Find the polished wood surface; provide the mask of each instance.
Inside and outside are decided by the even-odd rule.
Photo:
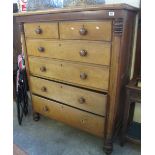
[[[27,47],[28,55],[33,56],[46,57],[59,59],[75,61],[82,62],[97,64],[105,65],[109,66],[110,64],[111,47],[111,43],[107,43],[94,41],[75,41],[71,40],[61,41],[56,41],[45,39],[39,40],[41,39],[27,39]],[[82,55],[81,52],[84,51],[86,52],[85,55]],[[40,51],[39,48],[43,48],[43,51]]]
[[[32,95],[33,106],[35,111],[49,117],[53,119],[55,119],[68,124],[72,126],[76,127],[83,130],[98,136],[103,137],[104,129],[104,117],[102,117],[76,109],[59,103],[38,97],[34,95]]]
[[[53,99],[57,101],[62,102],[71,106],[76,107],[80,109],[88,111],[99,115],[105,116],[107,100],[107,95],[105,94],[96,93],[91,91],[89,91],[82,89],[70,86],[68,86],[64,84],[53,82],[46,80],[30,76],[30,82],[32,90],[32,93],[38,94],[39,95],[44,96],[48,98]]]
[[[79,85],[84,87],[85,86],[92,88],[96,88],[102,90],[100,91],[107,90],[108,90],[109,76],[109,68],[107,67],[97,66],[72,62],[58,60],[54,60],[46,58],[29,57],[30,71],[31,74],[36,75],[43,77],[47,77],[51,79],[65,81],[63,82],[68,82],[76,84],[80,84]]]
[[[26,37],[35,38],[56,38],[60,37],[58,35],[58,23],[49,22],[47,23],[25,23],[24,26],[25,35]]]
[[[73,12],[89,11],[104,10],[125,10],[138,11],[138,8],[134,7],[124,3],[125,4],[121,3],[119,4],[108,4],[104,5],[90,6],[79,7],[71,8],[53,9],[53,8],[49,10],[45,10],[31,11],[18,13],[14,13],[14,16],[21,16],[36,15],[43,14],[58,13]]]
[[[87,21],[69,22],[61,22],[59,23],[60,33],[60,38],[63,39],[73,39],[90,40],[98,40],[111,41],[111,37],[112,23],[109,19],[109,21]]]

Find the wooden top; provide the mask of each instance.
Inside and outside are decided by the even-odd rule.
[[[53,13],[51,14],[58,13],[73,12],[88,11],[104,10],[125,10],[138,11],[139,9],[135,7],[131,6],[127,4],[122,3],[120,4],[109,4],[94,6],[77,7],[71,8],[59,8],[59,9],[57,8],[46,10],[31,11],[18,13],[15,13],[12,15],[17,16],[24,16],[40,14],[48,14]]]

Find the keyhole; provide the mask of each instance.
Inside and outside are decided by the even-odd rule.
[[[82,120],[83,125],[85,122],[85,120]]]

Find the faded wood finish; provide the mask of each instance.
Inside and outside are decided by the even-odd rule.
[[[108,67],[96,66],[91,65],[65,61],[58,60],[54,60],[46,58],[29,57],[30,71],[31,74],[36,75],[43,77],[52,79],[56,80],[60,80],[65,82],[69,82],[75,84],[79,84],[80,86],[93,88],[100,89],[100,91],[107,90],[108,90],[109,78],[109,69]]]
[[[79,7],[71,8],[55,9],[45,10],[31,11],[19,13],[14,13],[14,16],[24,16],[24,17],[29,15],[33,16],[31,15],[39,15],[46,14],[44,15],[50,14],[67,13],[76,12],[89,11],[94,12],[92,11],[101,10],[125,10],[136,11],[137,13],[138,9],[138,8],[131,6],[127,4],[122,3],[120,4],[111,4],[92,6]]]
[[[53,119],[55,119],[68,124],[74,127],[76,127],[83,130],[98,136],[103,137],[104,133],[104,121],[105,121],[104,117],[102,117],[76,109],[56,102],[45,99],[32,95],[33,106],[35,111]]]
[[[16,21],[20,23],[48,23],[58,23],[58,27],[54,29],[58,32],[58,37],[45,39],[46,38],[41,39],[29,37],[26,38],[26,43],[28,50],[28,59],[29,66],[28,71],[32,79],[34,75],[40,77],[39,79],[32,80],[33,89],[35,88],[34,92],[45,97],[49,98],[59,100],[59,96],[58,92],[65,94],[73,89],[70,88],[79,89],[70,94],[77,96],[82,93],[85,97],[88,95],[96,101],[100,99],[100,101],[96,103],[95,107],[76,107],[75,103],[69,104],[72,98],[66,98],[61,94],[64,98],[57,103],[50,100],[47,100],[41,97],[33,99],[33,112],[38,112],[51,118],[55,118],[68,124],[75,126],[96,135],[102,135],[104,138],[104,148],[106,153],[111,154],[113,147],[113,139],[120,125],[122,125],[124,101],[124,86],[128,83],[130,71],[131,54],[135,15],[139,9],[123,4],[119,4],[115,5],[105,5],[101,7],[95,7],[68,9],[62,9],[47,11],[42,11],[35,13],[33,12],[21,14],[15,14]],[[41,77],[49,80],[43,83],[48,85],[45,86],[51,91],[56,88],[53,81],[58,81],[55,84],[63,82],[63,87],[52,96],[52,93],[46,94],[43,95],[40,91],[39,82]],[[66,100],[67,109],[64,113],[69,113],[71,122],[65,118],[62,117],[58,119],[64,112],[58,108],[59,114],[56,112],[46,114],[43,110],[48,111],[45,105],[53,107],[60,106]],[[103,103],[104,117],[100,117],[94,114],[99,110],[95,111],[100,107],[101,99],[107,96],[107,104],[105,100]],[[83,114],[87,114],[90,116],[89,123],[82,127],[79,122]],[[44,47],[44,53],[41,48],[38,47],[41,52],[36,51],[36,49],[39,44]],[[85,48],[81,53],[82,57],[78,55],[81,48]],[[79,101],[83,104],[84,100],[82,97]],[[102,122],[101,124],[96,126],[95,122]],[[85,113],[83,110],[89,111]],[[105,96],[101,93],[107,94]]]
[[[72,39],[89,40],[96,40],[111,41],[111,36],[112,24],[110,20],[108,21],[94,21],[88,22],[84,21],[74,22],[61,22],[59,23],[60,33],[60,38],[63,39]],[[82,30],[82,34],[81,32]]]
[[[28,23],[24,24],[24,28],[25,34],[26,37],[35,38],[52,38],[57,39],[59,37],[58,34],[58,23],[53,23],[47,22],[49,23]]]
[[[107,43],[95,41],[81,41],[65,40],[67,41],[62,40],[56,41],[44,39],[40,40],[41,39],[27,39],[27,43],[28,55],[33,56],[46,57],[73,61],[84,62],[88,63],[105,65],[109,66],[110,65],[111,47],[111,43]]]
[[[105,94],[96,93],[91,91],[89,91],[74,87],[63,84],[58,83],[49,81],[34,77],[31,76],[30,78],[30,82],[32,89],[32,93],[47,97],[48,98],[61,102],[62,102],[71,106],[76,107],[80,109],[88,111],[99,115],[105,116],[107,99],[107,95]]]

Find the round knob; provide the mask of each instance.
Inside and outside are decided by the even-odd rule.
[[[86,35],[87,33],[87,29],[86,29],[83,27],[82,29],[81,27],[79,31],[80,35]]]
[[[50,109],[46,106],[44,106],[43,109],[44,112],[48,112],[49,110]]]
[[[39,47],[38,50],[40,52],[44,52],[45,49],[43,47]]]
[[[80,56],[86,56],[87,55],[87,51],[85,50],[81,50],[80,52]]]
[[[38,28],[35,30],[36,34],[41,34],[42,33],[42,29]]]
[[[85,80],[87,78],[87,74],[85,73],[81,73],[80,76],[81,79]]]
[[[45,72],[46,71],[46,67],[42,66],[40,69],[41,72]]]
[[[82,97],[81,96],[78,100],[80,104],[84,104],[85,103],[85,99]]]
[[[46,87],[42,87],[41,90],[42,92],[46,92],[47,90],[47,88]]]

